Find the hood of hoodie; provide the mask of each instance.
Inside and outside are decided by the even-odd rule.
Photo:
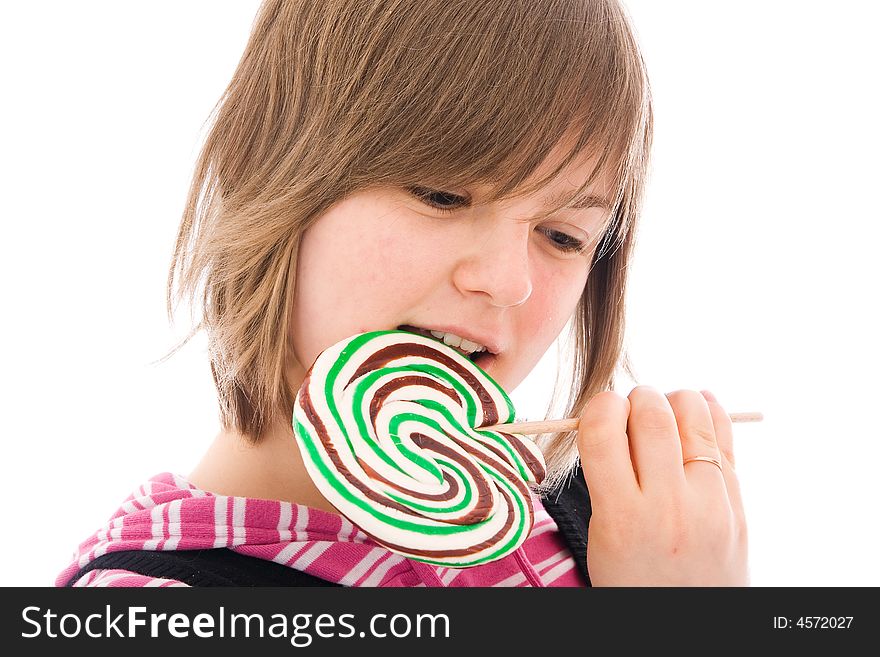
[[[550,540],[547,523],[555,525],[537,501],[535,524],[532,535],[516,552],[494,562],[463,569],[441,567],[405,558],[380,545],[342,516],[289,502],[217,495],[198,489],[181,476],[163,472],[151,478],[135,490],[103,526],[79,545],[70,563],[56,578],[55,586],[63,586],[83,567],[101,555],[118,550],[183,550],[228,548],[245,555],[270,560],[345,586],[480,586],[507,585],[544,586],[539,570],[566,571],[566,559],[571,562],[561,542]]]

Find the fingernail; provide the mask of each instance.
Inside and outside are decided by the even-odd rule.
[[[701,393],[707,401],[711,402],[718,403],[716,398],[715,397],[710,391],[706,390],[702,390]]]

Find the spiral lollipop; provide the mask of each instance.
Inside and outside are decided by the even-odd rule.
[[[434,564],[459,567],[474,566],[501,558],[520,546],[532,528],[533,512],[527,484],[544,478],[544,458],[535,444],[521,435],[481,430],[477,427],[514,420],[514,408],[505,391],[477,366],[441,341],[403,331],[378,331],[359,334],[341,341],[322,352],[308,372],[296,398],[293,417],[294,432],[307,469],[317,488],[340,512],[379,543],[404,556]]]

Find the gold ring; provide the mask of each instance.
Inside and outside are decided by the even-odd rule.
[[[721,461],[713,457],[705,456],[696,456],[688,458],[683,461],[683,465],[695,461],[703,461],[711,463],[717,466],[723,472]]]

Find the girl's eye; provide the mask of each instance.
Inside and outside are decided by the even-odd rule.
[[[541,229],[551,242],[554,247],[565,253],[580,253],[584,250],[586,243],[579,239],[561,231],[549,228],[543,228]]]
[[[431,207],[444,212],[451,212],[462,207],[465,207],[470,203],[467,197],[439,190],[435,190],[421,187],[411,187],[408,191],[422,202]]]
[[[449,213],[471,204],[469,197],[455,194],[450,192],[421,187],[411,187],[407,190],[421,202],[441,212]],[[548,238],[555,249],[567,254],[578,254],[583,252],[587,246],[587,242],[569,234],[556,229],[545,227],[539,227],[538,230]]]

